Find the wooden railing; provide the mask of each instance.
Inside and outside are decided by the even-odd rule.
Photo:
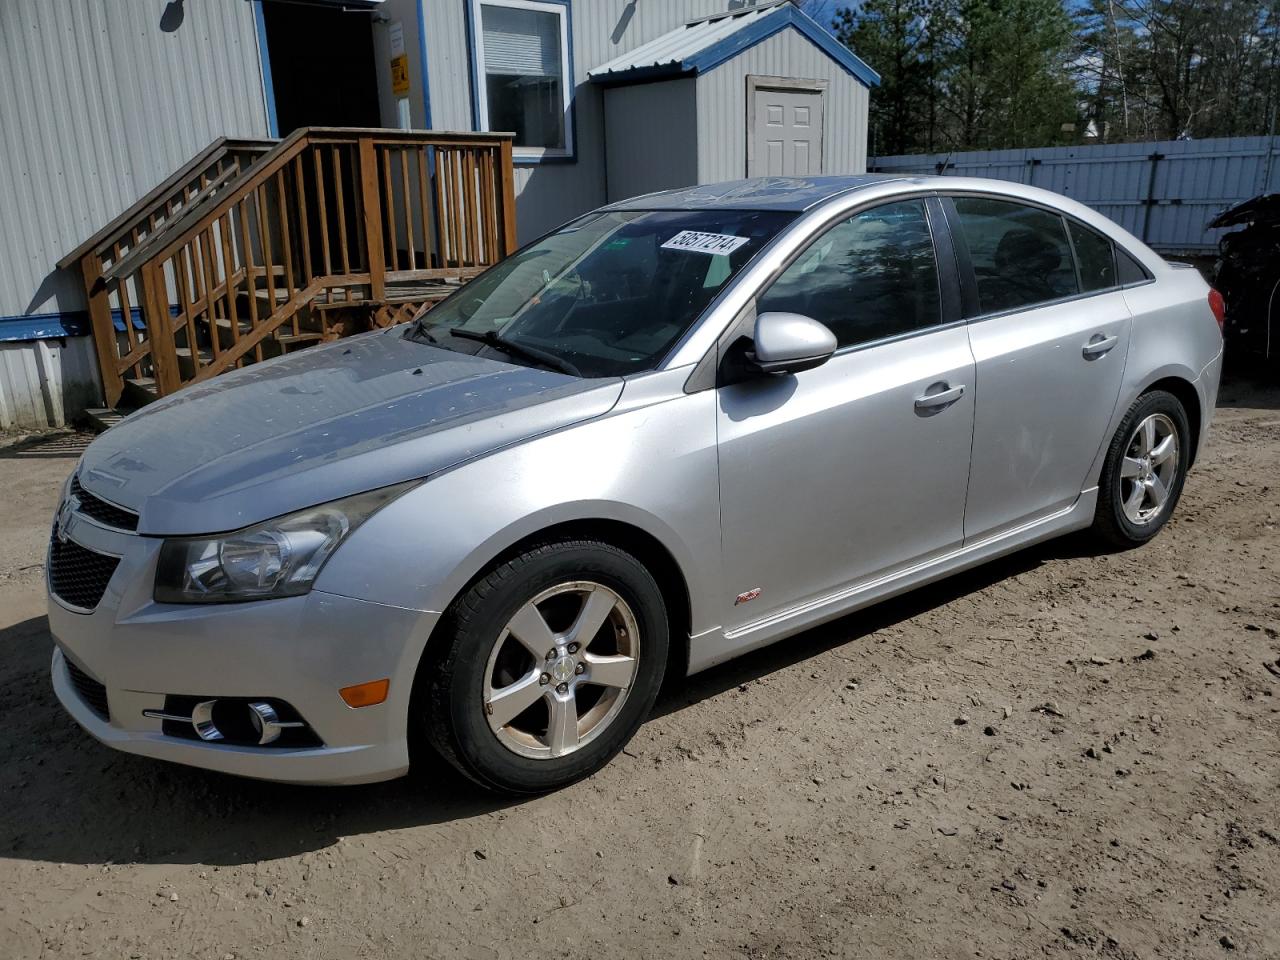
[[[157,229],[95,263],[89,251],[81,253],[87,287],[93,266],[100,269],[90,289],[90,311],[108,406],[116,406],[129,383],[141,394],[164,395],[227,370],[378,323],[407,319],[420,304],[439,298],[511,252],[516,244],[510,134],[465,134],[364,129],[310,128],[296,131],[246,168],[224,176],[196,202],[189,202]],[[124,313],[124,336],[117,336],[111,309]],[[134,305],[141,308],[144,330],[127,321]]]
[[[81,272],[100,366],[110,405],[114,407],[120,396],[121,376],[112,373],[118,358],[135,351],[140,338],[141,293],[133,282],[106,284],[103,274],[192,207],[209,201],[216,193],[274,147],[276,140],[219,138],[57,263],[60,270],[77,266]],[[140,379],[142,373],[134,368],[131,372]]]

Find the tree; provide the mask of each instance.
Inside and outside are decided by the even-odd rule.
[[[918,119],[926,109],[930,94],[928,79],[932,64],[932,45],[926,41],[929,0],[866,0],[856,13],[848,7],[840,9],[833,24],[839,39],[875,67],[881,75],[881,84],[872,100],[870,122],[872,146],[874,152],[896,154],[931,147],[932,129],[922,129]]]
[[[1266,134],[1277,97],[1277,48],[1280,5],[1276,0],[1091,0],[1076,18],[1082,87],[1093,103],[1091,112],[1096,119],[1117,120],[1119,138],[1168,138]]]
[[[1106,141],[1271,134],[1280,110],[1280,0],[1022,0],[863,0],[838,11],[833,26],[838,36],[884,76],[871,98],[872,148],[879,153],[1039,146],[1071,141],[1082,135]]]
[[[1067,63],[1071,49],[1071,23],[1058,0],[866,0],[857,8],[841,8],[834,23],[838,37],[882,73],[882,85],[872,95],[873,148],[882,154],[916,150],[1014,147],[1058,141],[1063,124],[1076,120],[1074,94]]]

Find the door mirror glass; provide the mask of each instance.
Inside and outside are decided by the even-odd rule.
[[[766,312],[757,317],[754,333],[753,362],[760,370],[773,374],[791,374],[819,366],[827,361],[837,349],[837,338],[825,325],[810,317],[796,313]]]

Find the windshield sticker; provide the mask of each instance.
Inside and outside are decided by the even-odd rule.
[[[712,255],[728,255],[748,242],[749,238],[736,236],[685,230],[663,243],[661,248],[702,253]]]

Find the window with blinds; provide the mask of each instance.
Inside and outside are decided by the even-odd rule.
[[[566,41],[568,35],[565,5],[531,0],[485,0],[472,9],[477,10],[474,34],[478,39],[477,57],[479,69],[481,121],[482,129],[515,132],[514,148],[517,155],[529,157],[565,155],[569,154],[569,93],[570,87]]]

